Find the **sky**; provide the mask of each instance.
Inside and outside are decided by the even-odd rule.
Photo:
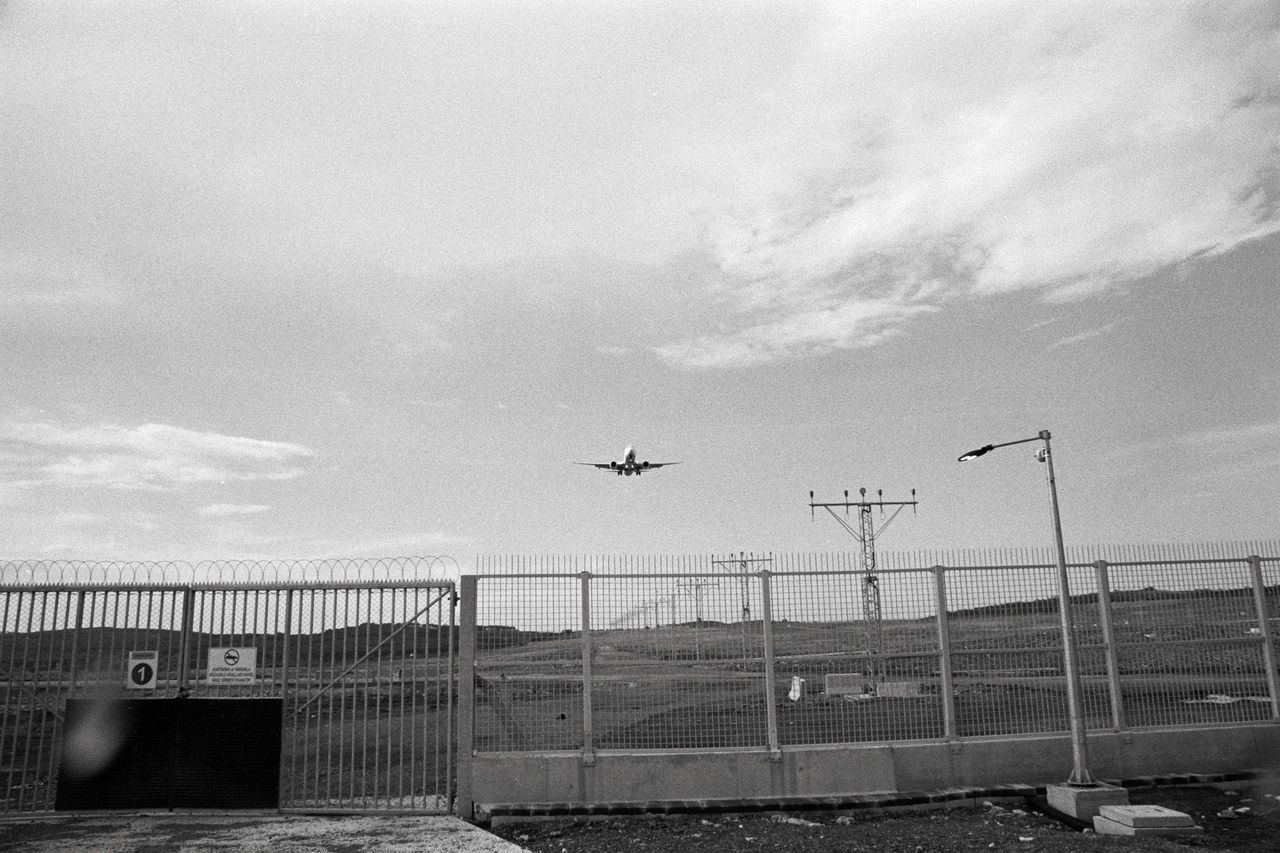
[[[466,568],[482,553],[690,553],[832,551],[854,546],[847,532],[808,505],[861,489],[920,504],[880,533],[885,550],[1048,545],[1049,491],[1032,442],[958,464],[967,449],[1050,432],[1067,544],[1275,539],[1280,531],[1280,8],[1269,2],[355,2],[8,2],[0,10],[0,559],[186,560],[450,555]],[[629,479],[572,463],[614,460],[632,443],[641,458],[682,464]]]

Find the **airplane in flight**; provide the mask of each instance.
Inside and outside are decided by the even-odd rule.
[[[574,464],[587,465],[606,470],[614,471],[620,476],[640,475],[646,471],[660,468],[666,465],[681,464],[677,462],[652,463],[646,460],[641,461],[637,460],[634,446],[626,446],[622,461],[612,461],[605,463],[578,462]]]

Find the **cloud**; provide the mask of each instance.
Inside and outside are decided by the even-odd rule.
[[[1280,421],[1267,422],[1225,427],[1216,427],[1182,435],[1176,440],[1183,445],[1209,447],[1224,447],[1228,449],[1248,448],[1257,444],[1280,438]]]
[[[658,354],[680,367],[735,366],[872,344],[922,312],[957,300],[1034,289],[1053,301],[1081,300],[1193,256],[1217,253],[1280,230],[1280,20],[1272,4],[1140,4],[1119,9],[1099,4],[969,4],[943,12],[937,4],[835,4],[794,74],[775,96],[774,133],[742,143],[721,168],[753,173],[729,207],[709,219],[707,240],[724,280],[716,296],[729,328],[661,347]],[[874,318],[878,321],[833,322],[836,317]]]
[[[1171,458],[1177,460],[1177,468],[1184,472],[1191,471],[1197,476],[1209,476],[1210,470],[1214,477],[1256,478],[1269,468],[1280,466],[1280,419],[1275,421],[1213,426],[1119,446],[1109,450],[1104,457],[1114,470],[1135,470],[1140,467],[1155,466],[1167,469]]]
[[[113,305],[119,301],[120,284],[108,276],[84,263],[59,258],[55,252],[38,255],[28,251],[0,251],[0,312],[11,313],[20,310],[62,310],[79,306],[91,308]]]
[[[121,490],[160,491],[203,483],[290,479],[303,475],[306,462],[316,454],[308,448],[296,444],[198,432],[164,424],[145,424],[133,428],[107,424],[90,427],[70,427],[48,423],[11,423],[0,427],[0,469],[11,484],[24,486],[99,487]]]
[[[1048,347],[1049,352],[1065,346],[1069,346],[1087,340],[1104,335],[1111,331],[1117,324],[1113,322],[1105,325],[1057,340]]]
[[[401,556],[438,556],[470,544],[469,539],[445,532],[428,532],[420,534],[411,534],[349,542],[314,540],[307,542],[306,553],[314,559],[364,558],[372,556],[392,557]]]
[[[200,508],[199,515],[207,517],[221,517],[258,514],[269,511],[272,507],[265,505],[223,504],[214,504]]]
[[[890,300],[868,301],[851,301],[780,316],[775,320],[760,323],[729,334],[706,335],[693,340],[656,347],[656,353],[670,362],[692,368],[740,367],[771,362],[782,358],[826,353],[832,350],[874,345],[899,332],[899,325],[913,315],[934,310],[931,306],[898,304]]]

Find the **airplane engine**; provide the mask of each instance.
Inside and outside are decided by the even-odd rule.
[[[644,469],[648,469],[650,466],[650,462],[646,460],[641,463],[641,464]]]
[[[617,469],[619,464],[615,461],[610,461],[608,466],[612,469]]]

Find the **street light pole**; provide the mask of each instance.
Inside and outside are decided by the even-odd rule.
[[[1038,459],[1047,464],[1047,471],[1056,557],[1059,604],[1067,693],[1068,716],[1073,758],[1073,768],[1066,784],[1077,787],[1094,787],[1099,785],[1088,769],[1087,730],[1083,704],[1083,692],[1078,663],[1078,656],[1070,610],[1071,604],[1064,546],[1049,431],[1041,430],[1036,437],[998,444],[990,444],[961,456],[958,461],[967,461],[982,455],[995,448],[1043,440],[1043,449],[1036,454]]]

